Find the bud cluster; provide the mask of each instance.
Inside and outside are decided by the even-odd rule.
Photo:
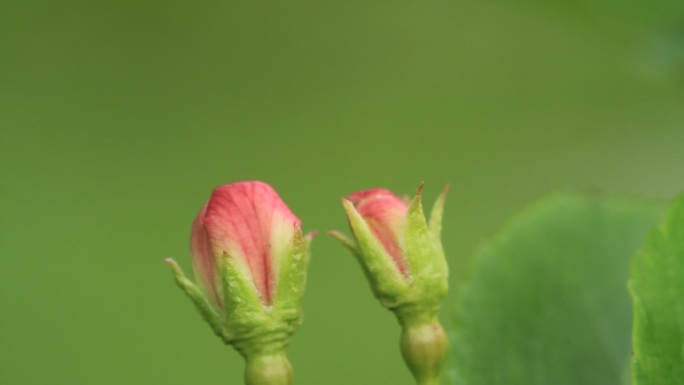
[[[313,232],[303,236],[300,221],[290,210],[271,186],[260,181],[233,183],[216,188],[197,216],[192,226],[191,245],[193,268],[198,285],[188,279],[174,260],[167,259],[178,285],[192,301],[217,336],[240,352],[246,360],[245,381],[247,385],[292,385],[292,369],[284,350],[302,321],[301,306]],[[440,238],[442,213],[446,195],[446,188],[435,203],[429,222],[424,216],[421,199],[422,183],[413,199],[401,199],[386,189],[370,189],[351,194],[343,202],[354,238],[333,231],[329,233],[344,244],[359,261],[375,295],[383,306],[394,312],[403,329],[400,344],[404,359],[419,385],[438,384],[448,344],[446,336],[437,318],[440,304],[448,289],[448,269]]]

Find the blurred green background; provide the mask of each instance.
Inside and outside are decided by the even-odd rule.
[[[381,186],[410,194],[421,180],[426,182],[426,200],[432,201],[445,182],[452,186],[445,219],[444,242],[452,268],[452,303],[475,247],[525,204],[551,191],[592,189],[669,199],[684,187],[684,96],[681,41],[671,15],[639,19],[639,12],[606,20],[606,13],[576,12],[577,7],[473,1],[212,2],[128,1],[2,1],[0,9],[0,384],[240,384],[243,361],[215,338],[174,284],[163,258],[174,257],[188,270],[189,224],[215,185],[257,178],[273,185],[309,230],[318,230],[304,308],[306,319],[289,350],[299,384],[412,384],[397,349],[399,328],[391,314],[377,305],[353,257],[323,232],[330,229],[348,230],[339,198],[358,189]],[[452,305],[447,302],[442,317],[448,325]]]

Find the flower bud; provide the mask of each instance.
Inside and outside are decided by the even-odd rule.
[[[376,296],[385,307],[402,312],[401,308],[420,306],[437,308],[448,289],[448,268],[440,240],[442,210],[447,192],[446,187],[433,207],[429,224],[426,220],[423,212],[421,200],[422,183],[415,196],[408,204],[388,190],[376,188],[353,193],[343,200],[354,238],[350,239],[338,232],[329,233],[342,242],[356,256],[365,272],[367,277]]]
[[[302,236],[301,222],[290,210],[271,186],[263,182],[251,181],[223,185],[214,190],[209,201],[202,207],[193,224],[191,235],[191,253],[195,276],[200,283],[199,287],[185,277],[174,260],[166,260],[172,267],[177,284],[186,292],[215,333],[228,344],[232,344],[248,361],[248,369],[255,366],[249,362],[276,362],[263,357],[279,357],[301,322],[301,299],[305,287],[310,243],[313,235]],[[284,364],[279,360],[279,367],[290,367]]]
[[[403,357],[419,384],[438,384],[446,353],[448,341],[437,319],[440,304],[448,289],[448,269],[440,238],[442,213],[447,191],[446,187],[434,205],[429,222],[425,218],[421,201],[422,183],[414,198],[407,203],[386,189],[371,189],[350,194],[343,202],[354,238],[350,239],[338,232],[330,232],[332,236],[341,241],[356,257],[360,263],[375,295],[383,305],[394,312],[403,329],[401,343]]]

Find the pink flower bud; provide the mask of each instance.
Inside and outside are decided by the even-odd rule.
[[[328,232],[351,251],[360,263],[370,283],[375,295],[384,306],[394,310],[411,308],[416,304],[438,304],[446,293],[448,286],[448,268],[440,239],[442,214],[447,191],[446,187],[435,203],[429,221],[425,216],[422,206],[422,183],[413,198],[401,198],[386,189],[378,188],[360,191],[349,195],[342,202],[346,212],[353,235],[353,239],[348,238],[341,233],[334,231]]]
[[[191,242],[194,268],[207,293],[218,306],[222,306],[223,298],[218,262],[220,257],[234,259],[249,272],[254,286],[264,304],[270,305],[274,297],[280,263],[287,254],[293,239],[300,228],[301,222],[290,210],[270,185],[257,181],[247,181],[220,186],[214,190],[210,199],[200,211],[193,224]]]
[[[406,202],[388,190],[379,188],[360,191],[350,195],[342,201],[354,236],[353,240],[334,230],[329,233],[352,252],[360,263],[375,295],[382,305],[394,312],[403,328],[401,345],[402,353],[418,384],[438,384],[445,360],[448,340],[437,318],[441,302],[448,290],[448,267],[441,242],[442,215],[447,192],[446,187],[435,203],[428,222],[422,207],[422,182],[414,197]]]
[[[379,188],[364,190],[349,195],[346,199],[352,203],[357,211],[363,218],[375,236],[380,242],[386,251],[392,258],[397,267],[404,276],[409,276],[410,272],[407,263],[407,258],[404,252],[404,234],[406,229],[408,206],[402,199],[398,197],[388,190]]]

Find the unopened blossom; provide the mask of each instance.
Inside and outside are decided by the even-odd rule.
[[[291,368],[283,351],[301,322],[301,301],[305,286],[310,244],[313,235],[302,236],[301,223],[270,185],[256,180],[223,185],[214,190],[208,202],[203,205],[193,223],[190,240],[193,268],[200,285],[196,285],[185,277],[175,261],[168,259],[178,284],[190,298],[217,335],[237,349],[247,360],[246,383],[251,385],[286,384],[291,382]]]
[[[408,202],[386,189],[377,188],[356,192],[346,197],[343,202],[354,238],[349,238],[338,232],[331,232],[332,236],[341,241],[356,257],[360,263],[375,295],[383,305],[395,313],[402,327],[401,347],[403,357],[420,385],[439,384],[439,378],[444,364],[448,342],[445,334],[438,320],[440,304],[448,289],[448,269],[440,237],[443,208],[446,196],[446,188],[434,205],[429,222],[425,218],[421,201],[422,183],[414,198]]]
[[[201,209],[193,224],[191,240],[191,246],[194,268],[206,291],[217,305],[221,307],[222,286],[217,284],[219,275],[218,267],[222,258],[229,258],[249,275],[260,299],[264,305],[271,305],[274,299],[278,282],[277,272],[280,271],[280,266],[290,253],[295,241],[295,235],[301,237],[301,222],[286,205],[271,186],[262,182],[239,182],[218,187],[214,190],[210,199]]]

